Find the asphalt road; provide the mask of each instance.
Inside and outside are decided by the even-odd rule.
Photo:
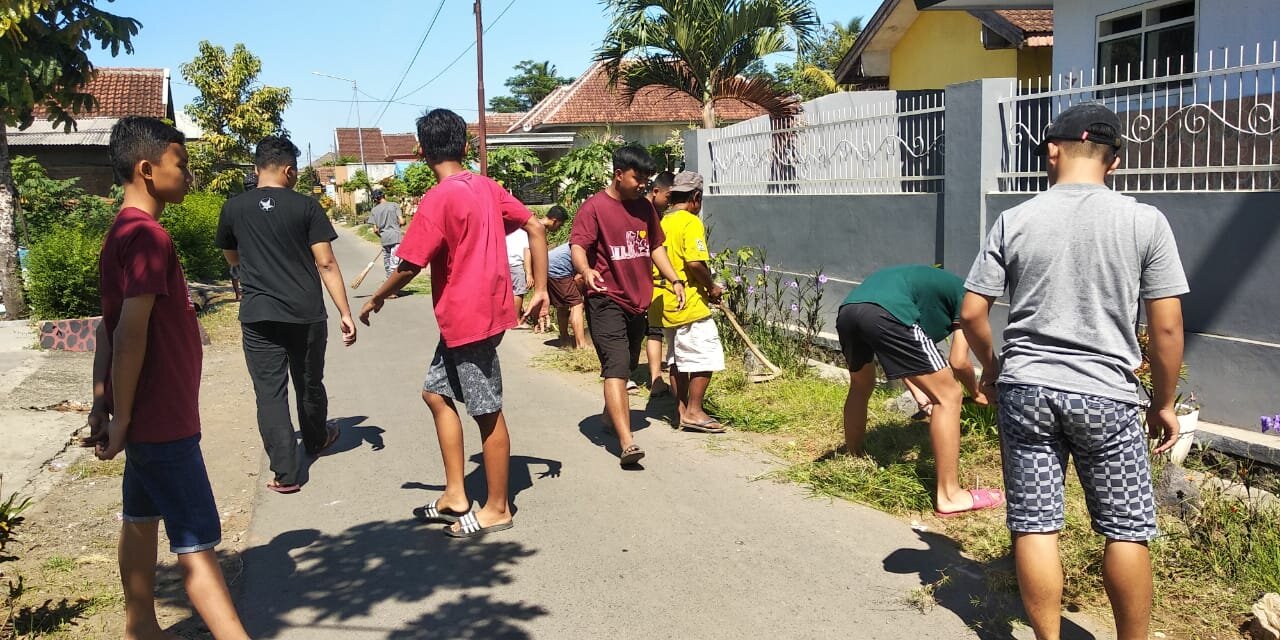
[[[430,416],[418,393],[438,336],[428,296],[413,296],[390,302],[369,329],[361,325],[358,345],[344,350],[333,320],[326,373],[331,413],[345,428],[335,453],[315,462],[302,492],[288,497],[261,491],[246,547],[239,605],[254,638],[321,639],[532,638],[1020,638],[1028,635],[988,621],[981,625],[969,601],[987,597],[979,577],[943,537],[914,531],[899,519],[857,505],[808,497],[801,488],[757,478],[772,467],[752,446],[708,447],[705,436],[676,432],[658,421],[637,432],[637,441],[648,451],[643,470],[622,471],[608,449],[617,443],[600,435],[600,388],[587,378],[532,368],[529,358],[544,347],[540,336],[510,331],[501,348],[507,415],[512,434],[515,528],[478,541],[454,541],[412,518],[411,509],[437,497],[444,477]],[[334,246],[348,281],[367,263],[374,247],[346,231]],[[944,569],[951,578],[936,607],[924,613],[904,603],[911,590],[936,580]],[[483,497],[484,478],[476,466],[481,445],[473,422],[464,418],[468,441],[468,486],[474,499]],[[376,271],[352,299],[357,308],[382,280]],[[634,411],[636,427],[644,425],[643,412]]]

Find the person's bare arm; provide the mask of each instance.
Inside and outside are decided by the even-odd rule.
[[[582,245],[573,244],[570,249],[572,262],[576,271],[584,280],[588,288],[600,292],[606,291],[601,274],[590,266],[585,249]]]
[[[405,261],[401,261],[396,271],[385,280],[363,306],[358,319],[367,326],[370,326],[370,315],[380,312],[386,301],[390,296],[397,293],[412,281],[421,272],[421,267]]]
[[[224,258],[230,267],[235,267],[239,266],[240,262],[239,254],[238,250],[223,250]]]
[[[547,277],[548,255],[545,228],[541,221],[535,217],[530,217],[523,227],[528,235],[529,247],[525,249],[526,271],[531,269],[533,292],[526,304],[526,311],[521,321],[530,317],[540,319],[545,316],[549,307],[549,299],[547,291]]]
[[[1184,342],[1183,319],[1180,299],[1175,297],[1146,300],[1149,339],[1148,356],[1151,366],[1153,394],[1147,416],[1147,421],[1151,437],[1160,441],[1153,453],[1162,453],[1172,447],[1178,437],[1179,429],[1175,407],[1177,390],[1183,359]]]
[[[333,253],[331,243],[327,242],[318,242],[311,245],[311,249],[314,260],[322,281],[340,315],[341,328],[345,345],[349,346],[356,342],[356,325],[352,318],[346,291],[340,268]]]
[[[659,246],[651,251],[651,259],[661,275],[673,284],[672,288],[677,298],[677,309],[683,309],[685,302],[685,294],[684,287],[671,263],[665,246]]]
[[[692,284],[696,286],[704,292],[710,302],[717,303],[722,293],[720,288],[716,286],[712,272],[705,262],[700,261],[690,261],[685,263],[685,270]]]
[[[113,414],[105,440],[97,443],[95,454],[99,459],[112,460],[124,448],[131,423],[136,394],[137,386],[146,356],[150,316],[156,300],[154,293],[128,298],[123,303],[118,324],[111,341],[110,377],[113,394]]]
[[[995,385],[1000,373],[1000,367],[994,351],[994,344],[989,319],[989,314],[995,298],[978,294],[970,291],[966,293],[962,303],[960,318],[960,326],[969,347],[983,368],[978,390],[990,401],[995,401]]]
[[[985,405],[989,403],[989,398],[981,392],[977,380],[975,368],[969,356],[969,345],[963,330],[958,328],[952,335],[952,341],[948,361],[956,378],[975,400],[979,404]]]
[[[110,418],[109,400],[106,396],[107,380],[111,370],[111,352],[112,344],[104,321],[100,321],[95,334],[95,352],[92,373],[92,391],[93,403],[87,421],[90,431],[89,435],[83,440],[83,444],[88,445],[95,444],[106,437]]]

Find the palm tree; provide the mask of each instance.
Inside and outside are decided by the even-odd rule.
[[[644,87],[659,86],[694,97],[703,107],[703,127],[715,128],[715,102],[733,98],[755,104],[779,118],[794,114],[798,106],[792,96],[780,96],[767,79],[742,75],[750,64],[773,53],[807,49],[822,26],[810,0],[605,0],[613,15],[611,25],[595,60],[605,62],[612,84],[621,82],[623,94],[630,101]]]
[[[838,91],[845,88],[852,89],[852,85],[840,85],[835,78],[834,71],[862,31],[862,16],[850,18],[848,23],[833,22],[823,31],[822,38],[807,54],[797,61],[796,71],[799,78],[818,86],[824,94]]]

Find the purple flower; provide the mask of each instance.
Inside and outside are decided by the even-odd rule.
[[[1275,422],[1273,417],[1269,416],[1260,416],[1261,428],[1261,433],[1269,433],[1275,429]]]
[[[790,310],[794,313],[799,311],[799,305],[796,303],[792,303],[790,306]]]
[[[749,294],[753,294],[756,292],[756,288],[753,284],[748,287],[747,293]]]
[[[733,281],[736,283],[740,283],[742,279],[741,280],[741,276],[737,275],[733,276]]]
[[[824,274],[819,274],[817,278],[818,285],[823,285],[827,283],[830,279]]]
[[[765,264],[763,268],[763,272],[767,274],[771,271],[771,269],[770,265]]]
[[[790,288],[795,289],[799,287],[798,281],[794,280],[790,280],[792,281],[789,281],[787,286]]]

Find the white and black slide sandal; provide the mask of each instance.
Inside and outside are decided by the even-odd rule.
[[[473,512],[469,512],[458,518],[459,529],[456,531],[451,527],[444,529],[444,533],[448,536],[454,538],[469,538],[482,536],[489,533],[507,530],[514,527],[513,521],[491,525],[487,527],[481,527],[476,517]]]

